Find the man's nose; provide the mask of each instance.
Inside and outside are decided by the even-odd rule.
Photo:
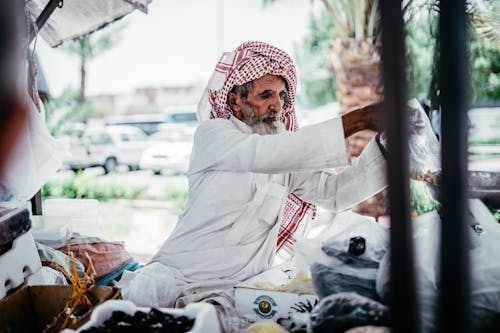
[[[272,97],[271,102],[269,106],[269,109],[273,111],[280,112],[282,111],[283,103],[279,95]]]

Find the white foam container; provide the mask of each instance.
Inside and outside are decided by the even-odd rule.
[[[54,248],[59,248],[65,246],[71,234],[71,227],[67,217],[61,216],[52,216],[36,215],[31,217],[32,225],[32,231],[35,241]]]
[[[45,218],[55,217],[66,218],[72,232],[76,232],[86,236],[100,236],[100,230],[98,204],[98,200],[92,199],[46,199],[43,205],[43,209]]]
[[[13,240],[13,244],[11,249],[2,255],[0,257],[0,299],[4,298],[10,290],[23,285],[28,279],[32,275],[38,272],[42,268],[40,259],[31,231],[28,231]]]
[[[194,325],[188,333],[220,333],[221,330],[215,307],[208,303],[192,303],[181,309],[167,308],[159,308],[160,311],[171,314],[175,316],[179,316],[184,315],[191,319],[195,319]],[[92,313],[90,320],[79,328],[77,331],[67,329],[61,332],[66,333],[80,332],[88,328],[100,326],[108,319],[109,319],[114,311],[122,311],[132,316],[137,311],[149,312],[150,308],[140,307],[129,301],[125,300],[108,300],[95,308]]]

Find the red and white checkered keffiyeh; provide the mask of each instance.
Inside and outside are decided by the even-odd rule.
[[[262,42],[252,41],[241,44],[234,52],[225,52],[217,64],[215,70],[210,79],[207,87],[198,105],[198,118],[200,122],[214,118],[222,118],[229,119],[233,113],[226,102],[229,91],[236,85],[240,85],[259,78],[267,74],[278,75],[286,79],[288,91],[288,98],[285,102],[281,121],[284,122],[287,130],[294,131],[298,129],[294,105],[295,103],[297,81],[296,74],[296,69],[292,59],[287,53],[269,44]],[[316,213],[316,207],[302,200],[292,192],[286,200],[278,236],[276,252],[292,254],[292,247],[296,240],[295,235],[303,232],[307,229],[303,222],[309,218],[314,218]]]

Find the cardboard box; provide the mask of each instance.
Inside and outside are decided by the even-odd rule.
[[[50,285],[48,286],[29,286],[23,287],[0,301],[0,332],[19,333],[35,333],[42,332],[46,325],[52,322],[52,319],[62,311],[71,294],[73,287],[69,286]],[[108,287],[92,286],[89,292],[89,298],[92,304],[96,306],[108,299],[115,299],[120,298],[120,289],[113,287]],[[70,322],[70,328],[77,328],[89,320],[92,310],[85,307],[77,311],[75,316]]]
[[[221,330],[215,307],[211,304],[202,302],[189,304],[184,308],[159,308],[160,311],[171,314],[175,316],[179,316],[183,315],[191,319],[195,319],[193,327],[188,333],[220,333]],[[145,312],[149,312],[151,308],[139,307],[127,300],[109,300],[97,307],[92,314],[90,321],[79,328],[76,332],[80,332],[87,329],[100,326],[111,317],[114,311],[121,311],[131,315],[135,314],[138,311]],[[74,333],[75,331],[68,329],[61,333]]]
[[[309,303],[313,306],[320,298],[314,294],[303,294],[259,289],[256,285],[267,284],[271,284],[275,286],[281,286],[291,281],[295,276],[295,272],[293,267],[289,262],[283,265],[275,267],[239,284],[235,288],[235,306],[237,312],[244,322],[248,324],[264,320],[278,321],[278,319],[286,319],[293,313],[298,311],[293,309],[297,303],[302,302],[305,304]]]

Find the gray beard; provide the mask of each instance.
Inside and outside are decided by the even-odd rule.
[[[242,121],[249,126],[252,130],[252,132],[261,135],[271,135],[281,133],[286,131],[285,124],[280,121],[281,116],[281,112],[271,113],[264,115],[261,119],[257,120],[254,117],[254,112],[249,106],[248,109],[243,112],[244,116]],[[272,117],[276,117],[276,120],[270,123],[263,121]]]

